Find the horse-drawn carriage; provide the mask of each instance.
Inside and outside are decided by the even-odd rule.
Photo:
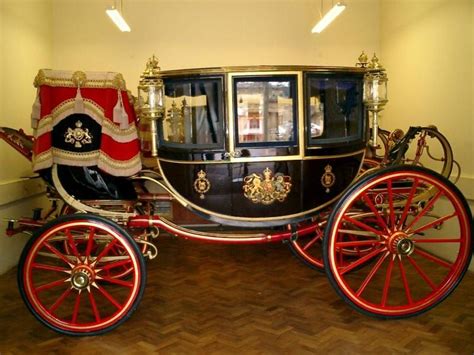
[[[287,241],[294,253],[313,268],[324,268],[335,291],[355,310],[380,318],[404,318],[425,312],[444,300],[457,286],[469,266],[472,250],[471,212],[462,194],[448,179],[454,162],[446,139],[434,128],[413,128],[405,135],[389,135],[377,130],[377,121],[369,131],[369,109],[374,118],[387,100],[383,91],[387,79],[377,63],[351,68],[296,66],[238,67],[161,71],[155,58],[150,59],[140,81],[137,100],[128,94],[121,74],[72,72],[41,70],[35,81],[38,91],[32,117],[35,138],[4,127],[0,135],[33,163],[33,168],[45,181],[54,206],[48,213],[9,222],[7,233],[33,232],[22,254],[18,271],[19,289],[28,308],[38,320],[57,332],[73,335],[101,334],[116,327],[132,314],[144,293],[146,274],[145,259],[157,256],[153,241],[162,231],[188,239],[231,244]],[[165,213],[171,199],[213,225],[201,231],[174,223]],[[441,144],[440,173],[418,166],[428,138]],[[420,142],[413,162],[405,157],[412,139]]]

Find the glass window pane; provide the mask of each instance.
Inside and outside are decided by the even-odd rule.
[[[221,93],[222,91],[220,79],[196,79],[187,81],[169,81],[165,82],[165,106],[166,114],[162,124],[163,137],[164,143],[178,143],[190,145],[212,146],[221,145],[223,133]]]
[[[362,138],[363,111],[362,96],[362,80],[354,78],[338,78],[310,77],[308,84],[308,97],[309,106],[307,110],[308,118],[308,126],[309,141],[313,144],[346,142]]]
[[[242,145],[263,143],[264,142],[291,142],[295,141],[294,137],[295,127],[295,81],[292,79],[268,78],[240,78],[235,80],[236,110],[238,144]]]

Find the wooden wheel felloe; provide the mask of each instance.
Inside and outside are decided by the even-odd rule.
[[[468,268],[472,252],[472,216],[466,201],[457,188],[446,178],[425,168],[410,166],[402,166],[380,170],[361,179],[348,190],[337,204],[329,218],[324,241],[323,257],[330,282],[340,296],[351,306],[362,313],[381,318],[403,318],[423,313],[440,303],[455,289]],[[366,248],[364,253],[357,254],[344,252],[348,248]]]
[[[116,327],[129,318],[140,302],[145,287],[146,271],[143,257],[132,237],[123,229],[113,222],[102,217],[80,214],[62,216],[39,229],[25,246],[20,261],[18,273],[18,282],[22,297],[32,314],[41,322],[57,332],[70,335],[94,335],[104,333]],[[131,272],[123,273],[124,265]]]

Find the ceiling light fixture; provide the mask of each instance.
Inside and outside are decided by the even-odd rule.
[[[117,9],[115,5],[111,7],[112,8],[106,10],[106,13],[118,28],[123,32],[130,32],[131,30],[130,26],[127,23],[123,17],[122,12],[123,14],[123,7],[122,0],[121,0],[120,5],[120,11]]]
[[[346,6],[343,2],[338,2],[323,16],[313,28],[311,32],[314,33],[319,33],[323,31],[335,18],[345,10]],[[321,9],[322,7],[322,0],[321,1]]]

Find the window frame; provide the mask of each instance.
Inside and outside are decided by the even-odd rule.
[[[363,103],[357,109],[356,105],[357,116],[356,120],[357,124],[357,133],[352,137],[335,137],[331,138],[311,137],[311,106],[310,102],[311,98],[311,80],[314,79],[327,80],[332,82],[335,88],[337,82],[354,82],[358,88],[359,95],[361,95],[360,100],[362,100],[363,90],[363,74],[357,73],[316,73],[306,72],[304,79],[305,85],[304,100],[305,104],[304,106],[305,118],[304,122],[305,126],[305,137],[307,149],[315,149],[323,147],[332,147],[354,145],[364,142],[365,138],[366,114],[366,109]],[[326,106],[323,112],[324,124],[323,135],[327,128],[326,113]]]
[[[165,101],[167,95],[166,91],[170,82],[174,84],[184,84],[206,82],[213,82],[217,83],[217,96],[216,100],[217,104],[217,114],[220,120],[218,124],[219,129],[216,133],[218,142],[210,144],[170,142],[164,139],[164,128],[163,130],[164,119],[160,119],[158,131],[159,133],[159,143],[160,147],[167,148],[180,149],[192,152],[203,151],[224,151],[226,144],[226,114],[225,91],[224,93],[225,84],[224,75],[210,75],[208,76],[197,76],[181,77],[177,78],[171,77],[164,78],[165,94]]]

